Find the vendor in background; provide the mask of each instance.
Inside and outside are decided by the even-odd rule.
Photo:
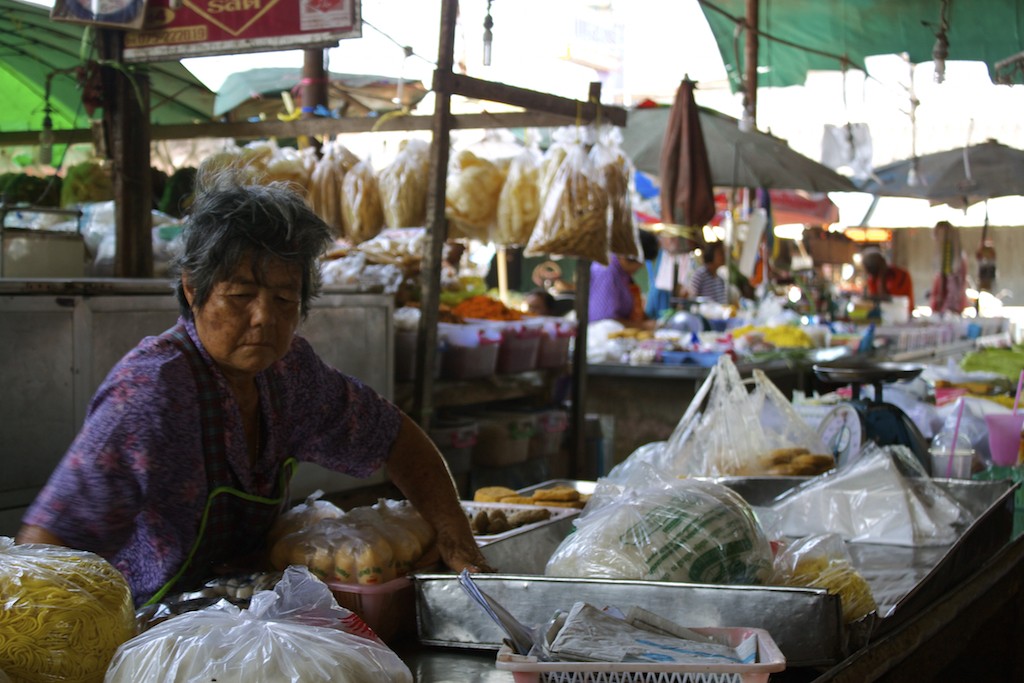
[[[728,292],[726,282],[718,275],[718,271],[725,263],[724,245],[720,242],[709,242],[702,249],[702,256],[703,266],[694,270],[687,285],[687,292],[690,298],[697,299],[704,299],[723,304],[728,303]]]
[[[537,316],[552,316],[557,315],[555,310],[556,304],[554,296],[544,289],[537,288],[527,293],[524,299],[528,313]]]
[[[611,319],[616,320],[628,326],[642,326],[646,320],[640,288],[633,279],[633,275],[644,265],[640,257],[609,254],[609,264],[605,266],[595,261],[591,265],[591,275],[588,313],[590,322]]]
[[[914,308],[913,286],[911,277],[908,271],[900,267],[888,264],[886,260],[877,247],[868,247],[861,252],[863,268],[867,274],[864,296],[875,300],[888,301],[897,296],[904,296],[908,298],[908,310],[912,312]]]
[[[17,542],[57,544],[97,553],[112,562],[127,578],[137,605],[196,587],[218,573],[270,568],[256,565],[265,556],[267,532],[287,502],[288,483],[297,459],[357,477],[367,477],[385,465],[392,481],[436,531],[436,547],[443,561],[454,571],[488,569],[463,512],[453,481],[439,451],[414,421],[369,387],[326,364],[296,331],[320,285],[319,257],[331,240],[329,229],[300,196],[282,184],[242,186],[232,174],[201,174],[185,229],[176,290],[180,308],[178,324],[159,336],[145,338],[112,369],[94,396],[80,432],[23,519]]]

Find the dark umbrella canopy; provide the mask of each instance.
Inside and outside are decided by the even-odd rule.
[[[757,131],[744,132],[740,129],[738,120],[707,108],[697,107],[710,165],[712,183],[717,187],[745,187],[823,192],[836,191],[853,192],[858,190],[850,180],[831,169],[793,150],[782,140]],[[666,130],[670,115],[669,109],[660,107],[631,111],[623,133],[623,148],[638,169],[659,176],[661,154],[666,142]]]
[[[981,144],[934,153],[891,163],[875,170],[874,176],[860,189],[881,196],[896,196],[928,199],[934,204],[947,204],[956,208],[962,208],[979,201],[996,197],[1024,195],[1024,151],[990,140]]]
[[[680,85],[673,105],[669,114],[660,156],[661,202],[662,221],[693,228],[706,225],[714,216],[716,211],[709,159],[694,94],[695,82],[685,79]]]

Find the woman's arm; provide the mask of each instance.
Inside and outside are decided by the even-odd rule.
[[[494,571],[487,564],[472,534],[468,520],[462,508],[453,479],[441,454],[431,440],[412,419],[403,414],[401,426],[387,461],[387,467],[390,478],[427,521],[435,528],[437,547],[442,559],[448,567],[457,572],[465,568],[471,571]]]
[[[60,545],[66,545],[61,539],[47,530],[41,527],[32,525],[22,525],[15,538],[15,543],[30,543]]]

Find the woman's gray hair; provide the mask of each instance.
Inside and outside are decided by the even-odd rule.
[[[329,228],[312,210],[301,195],[285,183],[251,184],[244,170],[228,169],[206,172],[201,167],[196,182],[193,202],[184,225],[182,252],[175,261],[178,279],[175,287],[181,313],[187,319],[192,319],[192,311],[185,297],[181,274],[185,273],[195,292],[193,307],[198,310],[206,303],[215,285],[228,278],[245,259],[253,258],[257,282],[263,276],[267,264],[274,259],[300,265],[302,271],[301,314],[305,319],[312,300],[319,292],[321,281],[319,259],[332,240]]]

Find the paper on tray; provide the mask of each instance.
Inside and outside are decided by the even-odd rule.
[[[949,545],[959,536],[955,524],[968,514],[949,496],[927,478],[906,477],[900,470],[893,451],[901,447],[889,447],[864,455],[846,470],[819,479],[783,495],[771,508],[779,515],[779,529],[787,536],[799,537],[829,533],[839,534],[848,541],[906,546]]]
[[[546,649],[552,657],[559,660],[674,663],[685,664],[732,663],[750,664],[755,662],[757,653],[756,634],[747,638],[736,648],[703,639],[699,640],[688,640],[638,627],[584,602],[576,602],[566,616],[563,624]]]

